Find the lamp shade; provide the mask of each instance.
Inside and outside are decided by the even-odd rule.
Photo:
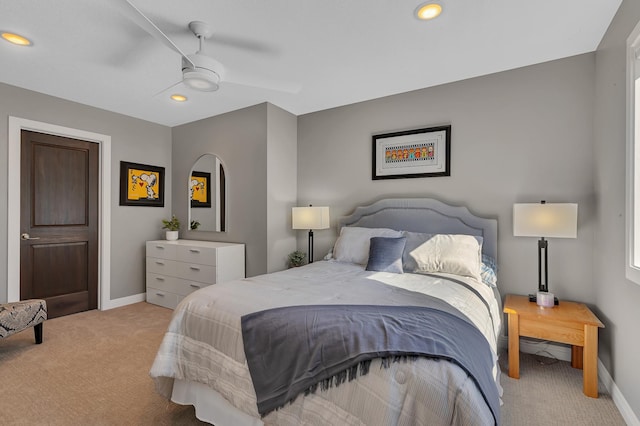
[[[578,205],[571,203],[524,203],[520,204],[514,204],[513,209],[513,236],[544,237],[567,238],[577,238],[577,211]]]
[[[330,227],[329,207],[321,207],[310,206],[306,207],[292,207],[292,229],[326,229]]]

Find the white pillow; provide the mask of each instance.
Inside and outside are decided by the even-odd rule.
[[[408,232],[404,258],[408,267],[405,272],[425,273],[434,272],[442,272],[471,277],[480,281],[481,265],[481,245],[476,237],[468,235],[446,234],[437,234],[425,239],[418,244],[409,244],[412,239]],[[413,234],[417,237],[427,234]]]
[[[333,252],[333,258],[337,261],[341,262],[361,264],[363,265],[367,264],[370,246],[370,238],[375,237],[394,237],[398,238],[403,236],[403,232],[385,228],[342,227],[340,234],[335,244]]]

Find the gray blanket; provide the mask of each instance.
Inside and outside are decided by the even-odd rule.
[[[484,336],[457,310],[438,299],[425,296],[428,300],[425,306],[331,305],[297,306],[272,309],[243,316],[241,321],[246,358],[256,393],[259,414],[265,415],[293,400],[301,393],[315,390],[319,383],[324,388],[333,384],[338,385],[347,379],[351,380],[359,374],[366,374],[369,362],[374,358],[405,357],[421,356],[450,361],[461,367],[475,382],[492,412],[495,422],[499,424],[499,395],[492,373],[494,361],[491,349]]]

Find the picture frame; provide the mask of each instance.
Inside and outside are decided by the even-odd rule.
[[[205,172],[194,171],[191,173],[189,186],[190,190],[190,205],[194,208],[209,208],[212,206],[211,195],[211,173]]]
[[[120,206],[129,206],[164,207],[165,179],[165,168],[156,166],[137,163],[122,161],[120,163]]]
[[[387,179],[450,176],[451,152],[451,125],[439,126],[374,135],[372,135],[372,180]]]

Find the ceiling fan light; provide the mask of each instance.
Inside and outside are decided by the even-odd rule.
[[[184,70],[183,73],[183,80],[186,85],[195,90],[202,91],[214,91],[218,90],[219,86],[220,79],[217,73],[212,71],[204,73],[205,72],[190,70]]]

